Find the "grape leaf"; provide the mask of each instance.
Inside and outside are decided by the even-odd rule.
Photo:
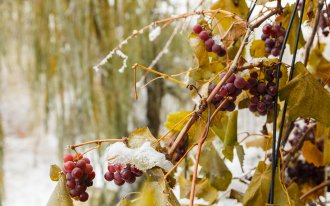
[[[289,44],[290,48],[290,52],[293,53],[295,43],[296,39],[296,35],[299,25],[299,19],[298,14],[296,11],[295,17],[293,21],[292,25],[288,39],[287,43]],[[280,18],[283,27],[287,30],[288,28],[290,17],[293,11],[294,4],[288,5],[290,4],[287,4],[284,9],[282,18]],[[298,43],[298,49],[299,49],[304,46],[306,42],[305,41],[303,37],[301,30],[300,32],[300,37]]]
[[[246,33],[247,27],[247,25],[245,21],[236,21],[232,23],[232,24],[226,32],[222,37],[222,41],[224,45],[226,48],[229,47],[232,42],[237,40]]]
[[[323,140],[323,148],[330,148],[330,127],[326,127],[320,123],[317,123],[315,134],[316,139],[317,141],[322,140]],[[324,149],[323,152],[323,161],[324,165],[330,165],[330,150],[328,149]]]
[[[246,1],[242,0],[219,0],[211,6],[212,11],[213,10],[220,9],[228,11],[232,11],[231,12],[236,14],[244,19],[245,19],[248,13],[248,9],[249,10],[247,6]],[[229,29],[231,25],[235,20],[233,18],[229,19],[228,17],[226,18],[224,18],[224,14],[218,14],[216,15],[215,16],[216,20],[215,24],[219,24],[225,30]]]
[[[317,167],[322,166],[323,164],[323,155],[322,153],[312,142],[308,141],[304,141],[304,143],[302,147],[302,154],[304,158],[308,163],[312,163],[313,164]]]
[[[150,128],[144,127],[146,128],[139,128],[130,133],[129,137],[128,138],[128,147],[133,148],[138,148],[144,144],[146,142],[150,142],[153,147],[155,148],[157,145],[154,144],[157,140],[151,133],[149,129]]]
[[[225,157],[231,161],[233,160],[233,151],[234,147],[237,143],[237,123],[238,111],[236,110],[232,112],[231,111],[229,118],[226,130],[226,133],[224,141],[224,148],[222,151]]]
[[[189,114],[192,112],[184,111],[180,111],[182,112],[178,112],[170,113],[165,124],[166,127],[174,132],[180,132],[185,124],[189,119]],[[198,118],[194,124],[191,127],[188,132],[188,144],[191,145],[197,142],[203,132],[206,125],[207,119],[207,115],[205,111],[202,116],[204,118]],[[207,138],[208,141],[213,139],[211,138],[215,137],[213,132],[209,132]]]
[[[57,181],[59,180],[61,176],[60,171],[61,173],[61,168],[59,166],[55,165],[51,165],[50,168],[50,179],[53,181]]]
[[[287,189],[289,195],[292,201],[294,201],[294,204],[291,205],[298,206],[303,206],[306,205],[302,203],[300,199],[300,197],[302,194],[300,190],[298,185],[296,183],[292,183]]]
[[[314,19],[316,10],[317,10],[317,1],[315,0],[306,0],[305,3],[305,7],[303,17],[303,22],[307,20],[309,24],[313,19]]]
[[[198,35],[191,33],[189,36],[189,42],[194,54],[195,58],[197,62],[198,67],[201,67],[209,64],[209,59],[208,54],[206,50],[204,42],[198,37]]]
[[[227,123],[228,125],[228,115],[227,117],[226,112],[218,112],[211,123],[210,128],[221,140],[223,142],[225,138]]]
[[[64,174],[61,174],[61,176],[47,203],[47,206],[73,206],[73,202],[69,194],[68,187],[67,189],[66,183],[66,179]]]
[[[262,40],[254,40],[251,45],[250,48],[250,53],[251,57],[258,58],[265,57],[266,53],[265,52],[265,42]]]
[[[244,149],[242,145],[237,145],[235,146],[238,157],[242,171],[243,171],[244,156],[245,154]]]
[[[309,117],[314,118],[326,126],[330,126],[330,106],[330,95],[328,91],[324,88],[321,85],[306,69],[301,62],[297,62],[295,66],[297,70],[296,76],[283,88],[279,91],[279,96],[282,101],[286,100],[288,104],[289,121],[293,121],[298,117]]]
[[[271,166],[266,164],[262,161],[260,161],[257,167],[256,171],[248,188],[245,194],[243,201],[243,206],[264,206],[267,202],[271,179]],[[291,205],[291,200],[287,192],[280,179],[279,167],[277,167],[275,178],[275,185],[274,192],[275,196],[274,201],[275,199],[274,205]]]
[[[271,148],[272,144],[272,140],[269,138],[263,137],[259,137],[257,138],[256,138],[252,140],[245,143],[246,146],[249,147],[258,147],[264,150],[265,151],[269,150]]]
[[[209,178],[211,185],[217,189],[217,190],[224,191],[227,189],[231,181],[232,177],[232,175],[225,164],[212,144],[204,144],[203,147],[200,159],[200,165],[202,166],[201,171],[202,173],[206,175],[207,178]]]
[[[210,203],[213,203],[217,198],[217,190],[211,185],[209,180],[207,179],[201,179],[203,180],[196,181],[196,186],[195,193],[196,197],[201,198]],[[189,198],[189,197],[191,190],[191,181],[186,179],[185,178],[183,175],[180,175],[178,179],[178,180],[180,187],[180,197],[183,198]]]
[[[326,83],[330,86],[330,62],[326,59],[324,57],[322,53],[323,53],[326,45],[324,44],[320,44],[320,46],[317,46],[311,51],[309,59],[310,59],[309,64],[312,70],[311,73],[322,80],[322,81]]]

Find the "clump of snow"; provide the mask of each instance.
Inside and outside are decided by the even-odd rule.
[[[165,170],[165,171],[169,171],[173,166],[171,162],[166,159],[164,154],[157,151],[151,146],[149,142],[144,143],[141,147],[132,149],[133,148],[128,148],[125,143],[120,142],[112,144],[106,149],[106,158],[109,159],[109,163],[114,164],[129,164],[133,165],[139,169],[145,171],[154,167],[157,166]]]
[[[161,29],[158,25],[157,27],[153,28],[155,27],[151,27],[150,30],[151,30],[149,34],[149,40],[152,42],[160,35]]]
[[[127,66],[127,62],[128,56],[124,54],[121,50],[116,50],[116,54],[122,58],[123,58],[123,63],[122,67],[118,70],[120,73],[123,73],[125,69]]]

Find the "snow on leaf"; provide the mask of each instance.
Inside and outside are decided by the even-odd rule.
[[[157,166],[164,169],[166,171],[170,170],[174,166],[171,162],[166,159],[164,154],[157,151],[151,146],[149,141],[144,143],[139,147],[135,148],[128,148],[125,143],[120,142],[115,143],[106,148],[106,158],[109,159],[109,163],[114,164],[128,164],[135,165],[139,170],[145,171],[152,168]]]
[[[61,168],[59,166],[55,165],[51,165],[50,168],[50,179],[53,181],[57,181],[59,180],[61,176],[60,171],[61,173]]]
[[[151,30],[149,34],[149,41],[153,42],[160,34],[161,33],[161,29],[158,25],[157,27],[151,27],[150,30]]]
[[[269,191],[271,179],[271,166],[265,164],[262,160],[258,165],[256,171],[248,188],[245,194],[243,201],[243,206],[265,206],[267,202],[267,199]],[[274,205],[291,205],[291,200],[288,194],[286,189],[283,185],[281,181],[280,176],[279,167],[277,167],[275,178],[275,187],[274,192],[275,196],[274,201],[275,199]]]
[[[286,100],[288,104],[288,112],[290,121],[294,120],[298,117],[309,117],[314,118],[326,126],[330,126],[330,106],[330,94],[306,69],[301,62],[298,62],[295,67],[297,69],[295,77],[283,88],[279,91],[279,96],[282,101]]]
[[[73,202],[69,194],[68,187],[67,189],[66,183],[66,179],[64,174],[62,174],[57,185],[51,195],[47,203],[47,206],[73,206]]]

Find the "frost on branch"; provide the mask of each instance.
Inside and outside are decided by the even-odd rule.
[[[128,164],[135,165],[139,170],[145,171],[154,167],[157,166],[167,171],[171,169],[173,165],[170,161],[166,160],[165,155],[161,153],[156,151],[152,146],[151,148],[150,142],[143,143],[141,147],[131,149],[133,148],[128,148],[125,144],[121,142],[117,142],[109,146],[106,150],[106,157],[111,164]]]
[[[150,28],[149,39],[152,43],[160,34],[161,30],[162,29],[158,26],[154,28],[152,27]]]

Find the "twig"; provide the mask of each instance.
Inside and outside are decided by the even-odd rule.
[[[304,194],[300,197],[300,200],[303,200],[310,195],[320,189],[322,189],[322,188],[330,185],[330,180],[326,180],[328,181],[325,181],[318,185],[313,188]]]
[[[196,11],[183,14],[173,17],[171,17],[159,20],[151,23],[143,27],[139,30],[134,30],[131,35],[130,35],[112,50],[96,65],[93,67],[96,71],[97,70],[102,66],[108,62],[108,61],[116,51],[121,49],[124,45],[128,43],[128,41],[134,38],[140,34],[141,34],[150,27],[165,23],[169,24],[170,23],[179,19],[183,19],[196,15],[213,15],[217,13],[221,13],[227,15],[227,16],[238,20],[242,20],[240,17],[235,14],[228,11],[217,9],[218,10],[214,10],[204,11],[205,10],[200,11]]]
[[[69,148],[73,150],[75,150],[75,148],[90,144],[99,144],[107,142],[112,142],[110,143],[119,142],[127,142],[127,138],[122,138],[124,139],[105,139],[95,140],[89,141],[82,143],[74,145],[70,145]]]
[[[253,12],[255,8],[257,1],[258,0],[254,0],[253,4],[249,10],[248,14],[246,19],[247,19],[248,22],[249,20],[249,19]]]
[[[273,204],[274,202],[274,192],[275,182],[276,162],[276,142],[277,122],[277,113],[278,95],[275,96],[274,105],[273,126],[273,131],[272,152],[272,172],[270,188],[268,199],[268,204]],[[284,39],[280,53],[279,60],[279,64],[277,65],[276,74],[276,83],[277,89],[278,91],[279,84],[279,80],[281,64],[284,53],[286,47],[286,43],[288,39],[291,29],[293,22],[297,9],[300,0],[296,0],[296,2],[294,8],[292,12],[288,26]]]
[[[311,48],[313,44],[315,35],[316,35],[318,28],[318,26],[322,8],[323,8],[324,3],[322,0],[318,2],[318,9],[317,9],[315,22],[313,28],[312,33],[307,43],[306,44],[306,49],[304,63],[305,67],[307,65]]]

